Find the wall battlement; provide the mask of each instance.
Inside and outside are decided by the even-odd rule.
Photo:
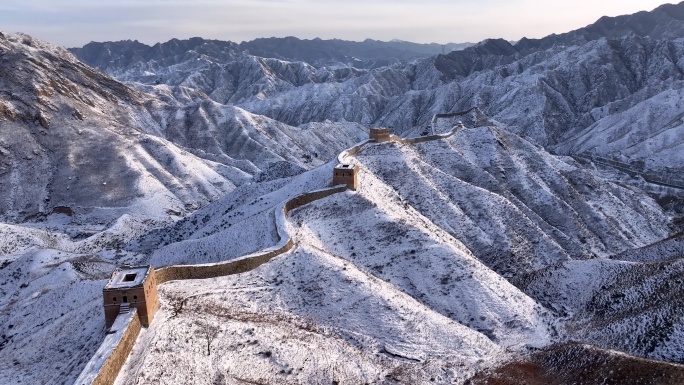
[[[369,134],[369,138],[377,143],[386,142],[386,141],[390,141],[390,129],[388,128],[370,128]]]
[[[74,383],[76,385],[110,385],[114,383],[118,375],[120,370],[134,346],[142,326],[139,317],[137,313],[137,309],[133,308],[129,313],[118,315],[116,319],[101,345]]]
[[[480,115],[484,115],[478,107],[473,107],[467,110],[458,112],[448,113],[435,114],[431,120],[430,129],[432,135],[436,135],[436,128],[438,120],[452,118],[466,115],[474,111],[475,113]]]

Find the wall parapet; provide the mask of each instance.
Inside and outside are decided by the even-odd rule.
[[[161,267],[156,270],[158,284],[174,280],[199,279],[211,278],[242,273],[250,271],[269,261],[273,258],[290,250],[295,243],[286,229],[285,218],[288,212],[316,200],[347,190],[346,184],[330,188],[304,193],[286,201],[281,202],[276,208],[276,225],[279,241],[275,246],[228,261],[216,263],[188,265],[172,265]]]
[[[454,126],[449,132],[442,134],[436,134],[424,136],[404,138],[399,137],[396,135],[390,135],[389,141],[404,144],[415,144],[429,141],[445,139],[454,135],[460,129],[464,128],[463,123],[459,126]],[[360,142],[348,149],[341,152],[338,156],[338,163],[347,163],[346,159],[348,156],[352,156],[359,152],[364,146],[370,143],[376,143],[375,139],[369,139],[362,142]],[[435,117],[443,115],[464,115],[478,108],[474,107],[466,111],[450,114],[437,114]]]
[[[449,118],[458,116],[462,116],[468,114],[473,111],[479,111],[479,107],[473,107],[467,110],[458,112],[448,113],[435,114],[432,119],[431,122],[431,132],[434,136],[435,134],[435,126],[437,122],[440,118]]]
[[[350,148],[343,151],[338,155],[338,163],[342,164],[347,163],[345,160],[346,157],[355,155],[360,149],[366,145],[366,144],[375,142],[374,140],[370,139],[363,141],[356,144]]]
[[[592,162],[615,168],[632,175],[639,175],[647,182],[680,189],[684,189],[684,179],[679,179],[672,177],[665,177],[658,174],[645,172],[643,168],[639,168],[635,167],[631,164],[622,162],[612,159],[595,155],[585,154],[572,155],[576,158],[582,158]]]
[[[128,313],[119,315],[116,319],[106,335],[104,340],[92,358],[86,365],[73,385],[110,385],[114,383],[122,367],[134,345],[142,326],[137,313],[137,309],[133,308]]]
[[[401,138],[395,135],[390,135],[390,141],[399,143],[404,144],[415,144],[430,141],[445,139],[450,137],[454,135],[460,129],[465,127],[461,125],[459,126],[454,126],[449,132],[442,134],[429,135],[416,137]]]

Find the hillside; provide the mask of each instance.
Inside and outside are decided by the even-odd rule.
[[[365,166],[371,167],[382,180],[394,187],[403,199],[463,243],[482,261],[500,274],[510,277],[539,269],[569,259],[586,259],[606,256],[660,240],[668,234],[667,217],[655,202],[643,199],[643,194],[605,181],[582,169],[572,158],[551,156],[540,148],[504,130],[494,127],[477,127],[462,130],[453,138],[406,147],[384,146],[371,147],[359,153],[356,158]]]
[[[523,159],[534,163],[541,178],[552,180],[579,173],[575,178],[592,178],[594,198],[585,195],[589,202],[566,200],[578,214],[578,227],[561,229],[565,235],[593,231],[580,221],[585,203],[606,215],[605,219],[591,218],[600,227],[601,241],[653,232],[649,239],[657,239],[667,228],[646,229],[643,214],[654,224],[667,219],[657,206],[634,192],[589,175],[531,145],[521,145],[521,139],[492,127],[466,128],[451,139],[414,145],[383,144],[366,146],[354,157],[363,165],[358,192],[335,195],[296,210],[287,223],[297,243],[294,249],[249,273],[215,279],[177,282],[164,285],[161,322],[145,333],[118,383],[136,378],[145,383],[159,380],[186,382],[191,374],[201,382],[221,381],[274,382],[296,383],[343,380],[379,382],[422,382],[429,378],[460,383],[480,367],[489,368],[526,351],[525,347],[538,348],[565,340],[584,340],[616,348],[597,338],[612,338],[608,331],[588,339],[568,321],[568,308],[564,314],[533,289],[523,286],[531,298],[482,262],[500,269],[503,264],[519,274],[526,270],[543,271],[557,266],[558,259],[545,259],[549,252],[522,252],[509,256],[500,253],[494,261],[485,248],[470,249],[458,240],[464,234],[453,228],[463,217],[444,222],[453,215],[445,209],[471,201],[472,209],[463,213],[484,227],[483,216],[505,224],[509,237],[515,229],[544,228],[552,212],[532,205],[516,217],[500,208],[522,206],[509,192],[499,192],[512,201],[494,204],[499,210],[484,212],[492,197],[481,188],[476,195],[457,188],[453,196],[430,197],[440,184],[471,183],[472,171],[456,168],[454,176],[432,172],[431,179],[407,175],[410,169],[426,169],[425,163],[455,169],[443,160],[464,157],[474,164],[483,164],[482,154],[488,154],[489,165],[500,159],[518,159],[508,170],[522,169]],[[617,349],[649,358],[639,341],[651,338],[649,329],[636,329],[633,338]],[[577,288],[564,286],[556,292],[540,281],[536,281],[552,299],[571,298]],[[608,224],[617,213],[634,211],[635,220],[617,228]],[[208,323],[219,330],[206,355],[202,329]],[[222,238],[212,235],[176,245],[222,244]],[[531,187],[545,203],[554,199],[553,188]],[[301,178],[313,181],[327,176],[309,173],[293,180],[291,188],[302,183]],[[655,358],[678,362],[675,349]],[[577,312],[599,323],[602,312]],[[655,314],[642,303],[640,316],[647,320]],[[572,261],[588,267],[604,258]],[[176,250],[168,247],[155,252],[156,259]],[[516,265],[506,261],[520,260],[524,255],[537,257]],[[508,146],[496,145],[493,135],[504,137]],[[207,223],[218,222],[208,211],[197,218],[210,218]],[[203,233],[201,221],[196,221],[194,235]],[[425,201],[436,209],[420,213]],[[590,306],[590,298],[579,297],[576,302]],[[620,249],[619,243],[606,242],[603,247]],[[568,273],[579,283],[582,272]],[[383,322],[374,322],[366,316],[369,312]],[[189,353],[179,357],[166,352],[181,351]],[[494,154],[483,149],[494,142]],[[491,244],[506,245],[504,240],[494,239]],[[228,231],[240,238],[233,224]],[[484,345],[479,336],[485,336],[491,345]],[[607,269],[604,275],[620,280]],[[433,335],[452,329],[442,338]],[[637,246],[649,241],[632,239]],[[192,221],[182,227],[191,232]],[[523,248],[512,242],[512,251]],[[201,261],[215,261],[196,254]],[[565,254],[559,260],[571,261]]]
[[[196,157],[157,135],[160,128],[147,112],[145,105],[151,101],[151,97],[136,91],[80,63],[64,50],[22,35],[1,35],[0,48],[3,52],[0,70],[1,94],[0,145],[2,149],[0,183],[5,194],[0,204],[3,219],[20,222],[39,219],[52,214],[66,214],[81,223],[84,216],[92,216],[92,222],[110,221],[127,212],[124,208],[154,197],[158,200],[158,207],[147,205],[144,214],[147,220],[159,220],[165,216],[165,210],[183,211],[185,206],[202,205],[231,190],[247,178],[242,171]],[[112,208],[113,213],[96,213],[99,208]]]
[[[121,207],[131,205],[138,199],[154,196],[173,197],[166,204],[168,210],[183,211],[185,206],[194,207],[203,205],[247,182],[257,174],[267,172],[277,163],[286,162],[303,169],[314,167],[330,159],[341,149],[357,141],[362,132],[360,126],[347,124],[317,124],[293,127],[229,106],[223,106],[204,97],[198,97],[181,103],[172,98],[136,91],[80,63],[66,51],[23,35],[2,35],[0,41],[3,54],[0,69],[2,73],[1,126],[2,170],[0,184],[8,194],[1,201],[3,217],[17,221],[48,215],[58,206],[67,212],[77,214],[98,207]]]

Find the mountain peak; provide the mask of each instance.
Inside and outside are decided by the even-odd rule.
[[[588,26],[562,34],[553,34],[540,39],[522,39],[515,45],[520,52],[526,53],[550,48],[555,45],[576,45],[603,38],[617,38],[633,33],[639,36],[646,36],[656,39],[670,39],[684,36],[684,2],[676,4],[664,4],[651,11],[643,11],[632,14],[612,17],[604,16]]]

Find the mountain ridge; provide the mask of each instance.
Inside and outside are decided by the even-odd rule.
[[[239,43],[196,37],[184,40],[174,39],[150,46],[137,41],[125,40],[113,42],[92,42],[80,47],[67,49],[85,62],[104,71],[112,71],[116,66],[131,65],[133,60],[160,60],[165,55],[180,55],[188,51],[194,51],[200,54],[208,54],[216,59],[228,60],[232,55],[246,54],[289,61],[303,61],[318,67],[333,64],[351,65],[360,68],[374,68],[437,54],[447,50],[463,49],[472,43],[424,44],[401,41],[392,41],[386,42],[370,39],[358,42],[338,39],[323,40],[318,38],[309,40],[290,36],[281,38],[261,38]],[[217,56],[218,51],[223,55]]]
[[[664,173],[665,157],[679,157],[679,143],[672,148],[665,140],[676,136],[678,132],[676,102],[684,68],[678,60],[683,44],[678,38],[684,37],[684,2],[657,7],[654,11],[603,19],[574,31],[539,39],[524,39],[514,44],[502,39],[489,39],[462,50],[371,70],[332,66],[318,68],[304,61],[285,61],[240,54],[215,61],[188,50],[191,59],[169,66],[152,63],[139,63],[128,69],[120,66],[108,71],[138,89],[153,93],[158,81],[171,87],[171,96],[181,98],[181,88],[200,91],[220,103],[236,105],[246,110],[294,126],[312,122],[349,121],[368,126],[389,126],[402,135],[415,135],[426,130],[435,114],[464,110],[476,106],[512,131],[546,147],[549,151],[571,155],[588,153],[622,162],[647,165],[647,172]],[[625,122],[635,119],[639,119],[638,134],[643,146],[620,137],[627,127],[616,127],[615,118]],[[664,105],[669,120],[660,117],[654,111]],[[641,108],[653,112],[639,115]]]

